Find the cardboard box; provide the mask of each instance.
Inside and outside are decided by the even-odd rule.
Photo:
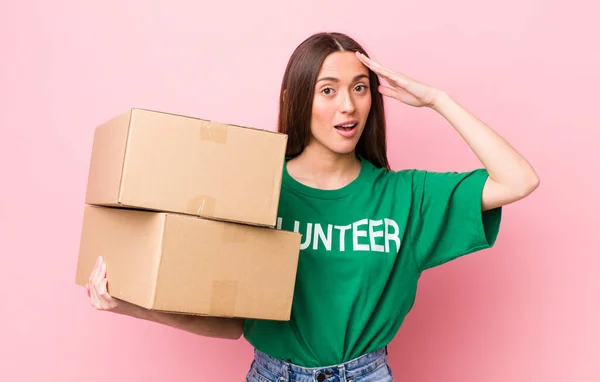
[[[290,316],[299,254],[300,234],[281,230],[205,219],[187,215],[93,206],[86,206],[85,210],[76,278],[76,283],[84,286],[87,282],[97,258],[102,255],[106,262],[109,293],[115,297],[149,309],[170,312],[202,315],[277,320],[289,320]]]
[[[287,135],[258,129],[218,123],[195,118],[133,108],[96,128],[93,145],[85,202],[91,205],[110,206],[180,213],[215,219],[269,227],[275,227],[287,139]]]

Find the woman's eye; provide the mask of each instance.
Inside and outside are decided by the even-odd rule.
[[[364,85],[357,85],[355,89],[359,92],[361,92],[366,91],[367,87]]]
[[[333,90],[332,88],[323,88],[325,89],[321,90],[321,93],[325,94],[323,95],[328,95],[332,94]]]

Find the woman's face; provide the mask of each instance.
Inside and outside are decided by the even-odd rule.
[[[324,61],[317,78],[313,100],[311,122],[311,138],[310,145],[319,145],[335,154],[347,154],[353,152],[364,129],[371,106],[371,91],[369,87],[369,71],[356,57],[354,52],[336,52],[329,55]]]

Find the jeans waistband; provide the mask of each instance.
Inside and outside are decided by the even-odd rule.
[[[256,349],[255,350],[254,360],[257,364],[273,373],[281,375],[286,375],[291,372],[295,374],[310,376],[315,376],[319,374],[338,374],[342,373],[348,378],[354,378],[368,373],[378,368],[387,362],[387,346],[343,363],[336,365],[332,365],[312,368],[304,367],[276,359]]]

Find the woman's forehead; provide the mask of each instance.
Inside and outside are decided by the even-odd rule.
[[[359,61],[354,52],[335,52],[327,56],[322,65],[319,74],[319,78],[324,77],[331,77],[343,80],[347,79],[350,80],[354,78],[358,75],[364,74],[368,75],[369,73],[368,69]]]

